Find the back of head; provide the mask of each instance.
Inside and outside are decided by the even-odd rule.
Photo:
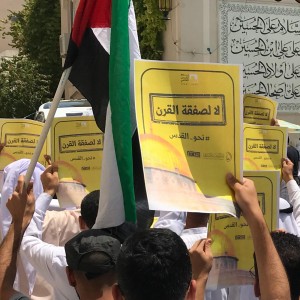
[[[167,229],[150,229],[135,233],[126,240],[122,246],[117,262],[117,272],[118,284],[122,293],[126,300],[154,300],[164,300],[168,299],[177,300],[183,300],[188,290],[191,281],[192,271],[189,253],[182,239],[175,233]]]
[[[88,227],[89,228],[91,229],[95,223],[98,212],[100,194],[100,190],[95,190],[86,195],[83,199],[81,203],[81,214],[82,218]]]
[[[80,233],[66,243],[65,248],[67,264],[72,270],[77,271],[84,272],[86,279],[92,279],[110,272],[115,272],[117,257],[119,253],[121,245],[119,240],[109,235],[100,229],[89,229],[91,230],[86,230]]]
[[[279,255],[284,266],[289,280],[292,299],[299,299],[300,293],[300,241],[299,237],[295,236],[295,235],[283,232],[272,232],[271,235],[275,246]]]

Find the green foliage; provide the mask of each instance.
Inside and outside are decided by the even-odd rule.
[[[62,70],[59,49],[60,21],[60,0],[25,0],[25,4],[20,12],[11,12],[7,19],[11,21],[9,32],[4,32],[3,36],[7,35],[12,37],[12,42],[11,46],[18,49],[20,54],[26,56],[37,65],[40,73],[51,76],[51,94],[53,95],[56,89]]]
[[[49,76],[38,73],[38,66],[30,60],[23,56],[16,56],[11,59],[5,59],[1,61],[0,66],[0,118],[22,118],[36,111],[37,107],[48,100],[50,79]]]
[[[158,5],[158,0],[133,0],[135,9],[139,39],[140,46],[142,58],[146,59],[159,60],[162,58],[163,48],[162,38],[162,34],[165,29],[165,22],[162,18],[162,14],[159,10]]]

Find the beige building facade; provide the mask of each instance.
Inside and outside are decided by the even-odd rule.
[[[166,20],[166,30],[164,33],[164,45],[165,49],[163,58],[166,60],[195,62],[202,62],[215,63],[219,62],[219,43],[220,39],[218,31],[218,5],[221,1],[225,3],[230,1],[226,0],[173,0],[173,9],[169,14],[170,20]],[[62,8],[62,35],[70,33],[71,29],[72,19],[77,6],[79,2],[78,0],[61,0]],[[293,0],[283,0],[280,2],[273,0],[250,0],[246,3],[251,3],[267,5],[283,5],[289,7],[300,7],[300,4]],[[295,111],[286,113],[278,113],[278,118],[300,125],[300,112]],[[237,0],[230,0],[231,2],[244,3],[246,1]],[[72,89],[70,96],[75,92]]]
[[[218,30],[218,6],[219,0],[173,0],[173,9],[169,14],[170,20],[166,21],[166,30],[164,36],[164,43],[165,49],[164,56],[164,60],[184,61],[193,62],[204,62],[215,63],[219,62],[219,58],[220,40]],[[294,7],[300,8],[300,4],[293,0],[283,0],[280,2],[273,0],[251,0],[253,1],[229,0],[232,2],[252,4],[251,3],[267,5],[280,5],[293,8]],[[300,111],[284,113],[278,113],[278,118],[300,125]],[[230,2],[226,0],[222,0],[223,3]]]

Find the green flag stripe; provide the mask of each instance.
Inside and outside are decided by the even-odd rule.
[[[130,62],[129,43],[128,20],[129,0],[112,0],[111,42],[110,47],[109,83],[109,93],[112,116],[112,128],[117,164],[122,188],[125,213],[125,219],[128,221],[136,222],[136,214],[134,190],[132,154],[130,111]]]

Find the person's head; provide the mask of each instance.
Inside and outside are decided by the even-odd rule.
[[[167,229],[150,229],[137,232],[130,236],[123,244],[117,262],[117,277],[118,285],[114,286],[113,293],[115,300],[123,299],[130,300],[164,300],[168,299],[177,300],[190,299],[189,295],[193,293],[194,286],[191,284],[192,278],[192,269],[188,250],[181,238],[173,232]]]
[[[80,233],[65,244],[65,248],[67,264],[66,270],[69,282],[70,285],[74,287],[80,299],[88,299],[93,300],[97,299],[112,300],[112,287],[116,282],[116,265],[117,257],[120,251],[121,245],[119,240],[109,235],[101,229],[90,229]]]
[[[271,232],[271,237],[283,264],[287,274],[290,286],[291,296],[292,300],[296,299],[298,300],[300,295],[300,239],[295,235],[289,233],[283,232]]]
[[[95,223],[98,211],[99,202],[100,194],[100,190],[95,190],[86,195],[83,199],[81,203],[81,216],[79,217],[79,221],[80,227],[82,230],[87,229],[91,229]]]
[[[298,300],[300,296],[300,239],[295,235],[281,231],[279,232],[271,232],[271,236],[275,247],[278,253],[284,267],[286,271],[290,286],[291,300]],[[256,281],[255,284],[255,293],[256,297],[260,297],[260,288],[264,288],[259,286],[259,279],[254,254],[255,270]]]

